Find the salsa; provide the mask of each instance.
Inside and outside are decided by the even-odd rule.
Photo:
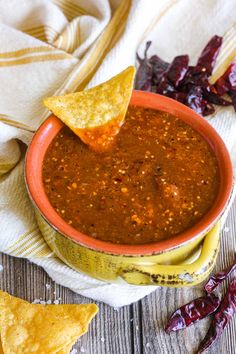
[[[74,228],[87,235],[102,240],[122,244],[144,244],[171,238],[189,228],[198,222],[214,203],[219,186],[219,170],[216,158],[208,143],[194,130],[178,118],[165,112],[130,105],[127,112],[125,121],[110,150],[102,153],[98,153],[87,147],[70,129],[65,126],[61,129],[48,148],[43,165],[43,180],[46,193],[51,204],[64,220]]]

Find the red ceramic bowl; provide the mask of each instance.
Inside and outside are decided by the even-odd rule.
[[[225,144],[215,130],[200,116],[192,110],[184,105],[174,100],[157,94],[138,91],[134,91],[131,99],[130,104],[165,111],[178,117],[202,135],[204,139],[208,142],[214,152],[218,162],[220,171],[220,187],[215,202],[211,208],[198,223],[184,232],[170,239],[159,242],[143,245],[130,245],[114,244],[98,240],[83,234],[76,230],[65,222],[56,212],[50,203],[45,193],[42,178],[42,166],[45,154],[49,145],[58,132],[62,128],[63,124],[59,119],[52,115],[42,124],[34,136],[28,150],[26,158],[25,173],[26,182],[29,193],[34,204],[47,222],[55,229],[68,238],[88,248],[104,252],[120,255],[147,255],[164,252],[182,245],[193,240],[206,232],[213,226],[223,213],[229,201],[231,195],[233,183],[233,174],[231,160]]]

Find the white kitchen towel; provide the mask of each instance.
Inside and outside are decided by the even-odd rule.
[[[235,0],[228,1],[222,0],[95,0],[0,0],[0,177],[0,251],[18,257],[26,258],[39,265],[57,282],[84,296],[105,302],[116,307],[126,305],[138,300],[156,289],[156,287],[111,284],[91,278],[73,270],[61,262],[48,247],[38,229],[31,204],[27,195],[23,177],[25,146],[29,144],[33,133],[49,113],[42,104],[42,97],[50,95],[71,92],[93,86],[111,77],[131,64],[135,64],[135,51],[142,53],[146,40],[152,40],[151,54],[156,53],[165,59],[170,61],[175,55],[188,53],[194,63],[201,50],[213,34],[224,35],[224,44],[219,57],[213,80],[222,73],[231,60],[236,56]],[[236,117],[233,108],[218,108],[216,114],[208,119],[221,135],[230,151],[236,146]]]

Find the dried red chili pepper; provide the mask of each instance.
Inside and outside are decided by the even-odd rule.
[[[145,58],[141,59],[137,53],[137,61],[138,59],[140,65],[137,71],[136,75],[135,84],[135,88],[139,90],[147,91],[151,91],[152,87],[152,66],[151,66],[147,57],[147,52],[152,42],[148,41],[146,44],[146,47],[144,53],[144,57]]]
[[[216,93],[203,90],[203,96],[207,101],[216,105],[227,106],[232,105],[232,102],[226,100],[216,94]]]
[[[226,76],[225,75],[225,74],[219,78],[214,85],[214,86],[216,90],[218,95],[221,96],[228,92],[230,88],[230,86]]]
[[[175,57],[171,64],[168,67],[162,75],[162,77],[159,82],[159,83],[156,88],[156,92],[164,95],[172,97],[174,92],[175,93],[176,93],[176,89],[182,81],[187,73],[188,67],[189,58],[188,55],[181,55],[183,56],[179,56]]]
[[[231,97],[233,108],[234,106],[235,112],[236,110],[236,59],[229,67],[224,74],[224,75],[217,80],[214,86],[218,95],[222,95],[226,93]]]
[[[211,103],[207,103],[207,104],[204,110],[204,116],[206,116],[214,113],[215,111],[214,107]]]
[[[207,105],[207,101],[203,98],[203,92],[202,87],[198,86],[193,86],[190,90],[186,98],[186,102],[188,106],[194,110],[196,112],[204,116],[205,114],[205,110]]]
[[[169,66],[169,63],[166,62],[156,55],[154,55],[149,59],[149,63],[151,64],[153,72],[153,78],[152,76],[153,85],[155,88],[159,84],[165,71],[166,71]]]
[[[234,108],[235,112],[236,110],[236,87],[235,89],[230,91],[229,94],[232,100],[232,104]]]
[[[172,92],[174,93],[170,93],[169,96],[170,97],[182,103],[185,103],[187,96],[187,94],[183,92]]]
[[[207,282],[204,287],[204,290],[209,294],[213,292],[228,276],[232,273],[232,271],[236,269],[236,254],[235,257],[233,264],[228,267],[222,271],[216,274],[211,276]]]
[[[174,92],[176,92],[174,85],[168,80],[166,76],[163,76],[159,84],[156,89],[156,92],[160,94],[168,96]]]
[[[169,81],[176,87],[178,87],[178,86],[184,78],[186,74],[188,69],[189,57],[188,55],[181,55],[176,57],[175,57],[172,62],[168,68],[166,72],[166,75]]]
[[[190,66],[184,79],[180,87],[180,90],[186,92],[187,92],[192,88],[196,86],[200,86],[200,87],[208,90],[210,89],[210,85],[208,79],[208,77],[205,72],[206,71],[202,71],[202,68]]]
[[[200,345],[198,354],[202,353],[207,349],[220,337],[224,329],[232,318],[236,311],[236,278],[234,278],[230,284],[230,285],[217,312],[215,313],[209,330],[206,336],[203,341]]]
[[[188,55],[182,55],[175,57],[170,64],[161,59],[159,56],[155,55],[148,59],[147,52],[151,44],[150,41],[146,43],[146,47],[143,60],[137,55],[138,60],[140,65],[137,72],[135,88],[140,90],[156,92],[163,95],[170,97],[188,106],[193,109],[198,113],[204,116],[214,113],[215,109],[213,104],[224,106],[233,105],[236,111],[236,61],[232,63],[224,75],[213,85],[210,84],[209,79],[215,64],[222,42],[222,37],[216,36],[212,37],[203,50],[195,66],[188,66],[189,60]],[[225,92],[230,96],[231,101],[226,100],[221,97]]]
[[[215,86],[216,90],[219,95],[222,95],[226,93],[231,90],[236,88],[236,59],[229,67],[226,71],[216,82],[214,86]]]
[[[220,304],[220,299],[216,295],[212,294],[208,294],[208,295],[198,298],[184,305],[175,311],[171,316],[164,330],[168,333],[172,331],[177,331],[183,329],[196,322],[215,312]]]
[[[222,44],[222,38],[216,35],[212,37],[203,50],[197,62],[197,66],[199,66],[205,69],[206,73],[209,75],[211,75],[213,69],[221,46]]]
[[[228,78],[230,85],[230,89],[236,89],[236,59],[230,66],[230,70],[228,70]]]

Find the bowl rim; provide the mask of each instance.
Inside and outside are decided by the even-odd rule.
[[[206,233],[221,216],[228,204],[232,192],[233,182],[233,169],[229,153],[223,141],[216,131],[206,120],[191,109],[184,105],[174,100],[164,96],[153,93],[141,91],[133,91],[130,104],[164,111],[176,115],[201,134],[211,147],[218,161],[220,172],[220,186],[214,203],[205,215],[195,225],[181,233],[169,239],[153,243],[136,245],[118,244],[99,240],[84,234],[75,229],[59,216],[50,203],[44,190],[42,178],[42,165],[45,154],[50,143],[59,131],[64,125],[56,116],[52,115],[48,117],[45,121],[38,129],[33,137],[26,154],[25,165],[25,180],[27,189],[30,197],[34,205],[39,211],[45,220],[58,232],[76,242],[88,248],[107,253],[118,255],[148,255],[162,253],[179,247]]]

